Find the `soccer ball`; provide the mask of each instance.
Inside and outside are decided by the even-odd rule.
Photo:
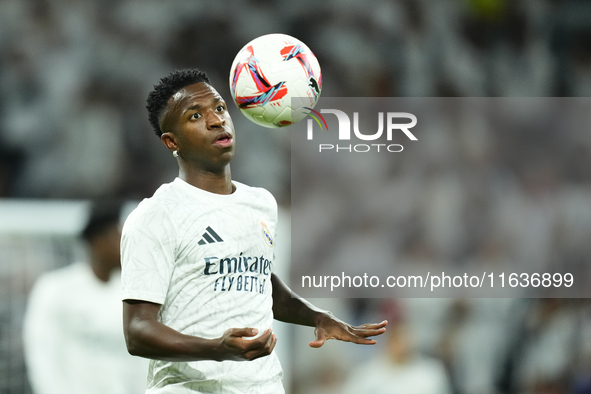
[[[322,84],[321,69],[315,56],[305,44],[296,38],[283,34],[268,34],[252,40],[239,51],[232,64],[229,81],[231,94],[238,107],[246,117],[257,124],[265,127],[274,128],[288,126],[303,119],[315,105],[320,95]]]

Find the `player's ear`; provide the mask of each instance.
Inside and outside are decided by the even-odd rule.
[[[167,148],[170,152],[177,151],[179,150],[176,141],[174,134],[171,132],[166,132],[161,135],[161,141]]]

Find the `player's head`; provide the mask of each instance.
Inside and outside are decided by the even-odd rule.
[[[89,244],[92,264],[96,267],[107,272],[120,267],[120,242],[121,238],[120,217],[122,204],[118,201],[99,201],[93,203],[89,217],[83,230],[80,236]]]
[[[205,72],[195,69],[185,69],[181,70],[177,70],[165,77],[161,79],[159,84],[154,86],[154,89],[149,93],[146,107],[149,113],[149,120],[157,136],[160,137],[163,133],[160,123],[169,103],[171,97],[185,87],[197,83],[203,83],[210,84],[209,78]]]
[[[220,94],[212,87],[206,74],[195,69],[176,71],[164,78],[160,82],[149,95],[147,107],[150,113],[150,120],[157,134],[169,151],[179,158],[179,165],[182,167],[187,165],[211,172],[225,171],[234,154],[234,130],[232,121],[227,109],[226,104]]]

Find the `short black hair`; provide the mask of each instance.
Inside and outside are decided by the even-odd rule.
[[[106,201],[93,201],[90,211],[90,214],[84,228],[80,234],[81,238],[88,242],[98,235],[99,235],[113,226],[120,224],[121,213],[123,204],[118,200],[110,200]]]
[[[161,79],[159,84],[154,86],[154,88],[148,95],[146,107],[149,113],[149,120],[157,136],[161,136],[163,132],[160,128],[160,119],[167,105],[169,99],[178,91],[187,86],[200,82],[210,84],[209,78],[206,73],[197,69],[182,69],[173,72],[167,76]]]

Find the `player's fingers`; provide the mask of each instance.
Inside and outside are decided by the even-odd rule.
[[[274,334],[272,334],[269,339],[267,343],[267,348],[269,349],[269,353],[273,351],[274,348],[277,341],[277,336]]]
[[[238,337],[252,337],[257,335],[258,333],[258,329],[254,328],[231,328],[233,329],[229,329],[230,333],[231,336]]]
[[[350,342],[358,344],[365,344],[369,345],[377,343],[377,341],[371,339],[367,339],[367,337],[382,334],[384,329],[376,330],[359,330],[352,327],[349,327],[339,332],[335,332],[334,335],[330,335],[322,330],[319,330],[317,337],[317,341],[322,340],[335,339],[347,342]]]
[[[366,338],[366,337],[361,336],[357,336],[353,335],[348,339],[345,340],[356,344],[371,345],[375,344],[378,342],[375,340]]]
[[[326,340],[324,339],[317,339],[317,340],[309,342],[309,346],[313,348],[318,348],[322,347]]]
[[[327,339],[335,339],[347,342],[350,342],[358,344],[374,344],[378,342],[374,340],[366,338],[369,336],[378,335],[374,333],[369,335],[361,335],[364,334],[368,334],[368,331],[364,331],[357,333],[351,329],[348,331],[342,332],[337,335],[324,338]]]
[[[272,335],[273,339],[273,343],[271,349],[271,351],[273,351],[278,341],[278,337],[274,334]]]
[[[384,327],[377,329],[362,329],[353,327],[351,331],[352,334],[356,336],[363,337],[368,337],[375,336],[383,334],[386,330],[386,328]]]
[[[266,341],[261,343],[261,351],[263,351],[272,350],[273,342],[276,337],[272,332],[271,330],[267,330],[264,334],[264,338],[268,338]],[[260,337],[263,338],[263,336]]]
[[[386,327],[389,321],[385,320],[384,321],[380,323],[376,323],[362,324],[363,325],[353,327],[353,328],[358,329],[380,329]]]
[[[245,347],[244,346],[245,351],[250,351],[264,348],[266,346],[270,339],[272,335],[272,329],[267,329],[260,337],[250,340],[246,340]]]
[[[267,355],[268,354],[272,353],[277,342],[277,336],[274,334],[272,334],[267,342],[266,347],[265,345],[264,351]]]
[[[277,342],[277,336],[274,334],[272,334],[267,342],[264,347],[253,350],[247,354],[247,358],[250,360],[254,360],[258,358],[267,356],[271,354]]]
[[[323,346],[326,341],[327,340],[332,338],[324,329],[320,328],[315,328],[314,332],[316,339],[317,340],[309,342],[309,346],[315,348],[319,348]]]

